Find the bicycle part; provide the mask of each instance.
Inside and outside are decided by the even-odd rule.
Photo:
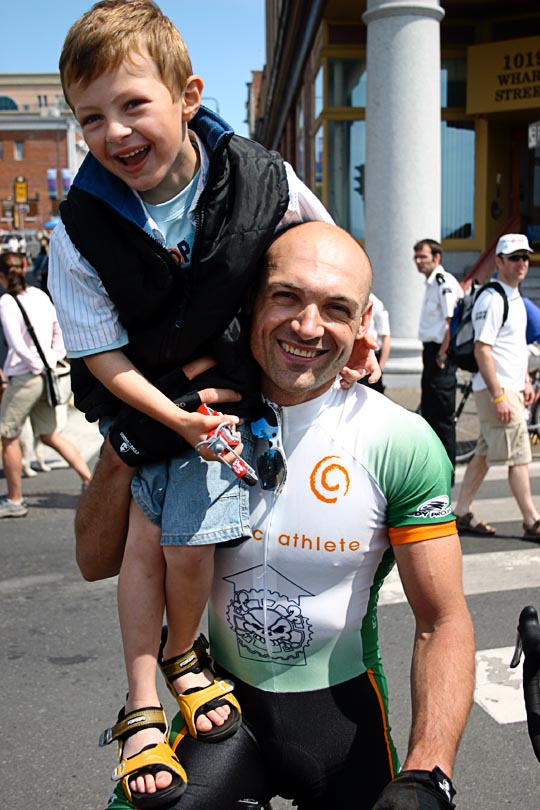
[[[198,443],[194,449],[198,450],[203,447],[206,447],[217,456],[220,461],[232,470],[235,475],[245,481],[248,485],[253,486],[259,481],[255,471],[234,449],[241,441],[231,429],[231,425],[227,422],[223,422],[215,429],[210,432],[205,440]],[[198,412],[206,415],[221,415],[220,412],[214,410],[203,403],[197,409]],[[228,462],[224,457],[227,453],[232,453],[235,458],[232,462]]]
[[[462,395],[455,412],[454,419],[456,427],[456,463],[463,463],[469,461],[472,457],[476,448],[479,430],[477,418],[468,413],[463,413],[468,400],[472,391],[472,379],[464,383],[458,382],[457,387],[462,393]]]
[[[522,652],[525,656],[523,667],[523,685],[528,731],[536,758],[540,762],[540,628],[537,611],[533,606],[527,606],[521,611],[518,623],[516,647],[509,667],[516,668],[519,664]]]
[[[540,441],[540,400],[536,400],[529,410],[528,429],[530,440],[533,445]]]

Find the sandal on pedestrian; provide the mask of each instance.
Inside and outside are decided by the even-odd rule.
[[[167,742],[168,725],[162,707],[146,707],[126,714],[124,708],[120,712],[116,724],[102,732],[99,743],[101,747],[105,746],[116,740],[119,747],[119,764],[114,770],[111,777],[113,781],[121,781],[124,792],[128,800],[134,803],[139,810],[155,810],[166,805],[169,806],[183,794],[187,785],[187,776],[176,755]],[[163,732],[164,738],[163,742],[146,746],[138,754],[124,758],[123,753],[124,741],[144,728],[156,728]],[[157,789],[155,793],[141,793],[130,788],[129,782],[135,778],[147,774],[153,775],[166,770],[172,775],[172,782],[167,788]]]
[[[158,659],[158,663],[169,690],[177,701],[184,720],[191,736],[205,742],[219,742],[235,734],[241,724],[241,709],[236,698],[232,693],[235,684],[230,680],[219,678],[215,673],[213,660],[207,653],[208,642],[202,634],[196,640],[192,648],[184,654],[164,660],[163,651],[167,637],[167,628],[164,628]],[[182,694],[177,693],[174,683],[177,678],[188,673],[200,673],[208,668],[214,677],[214,682],[205,687],[195,687],[185,690]],[[199,731],[196,727],[196,720],[200,714],[205,714],[222,706],[229,706],[231,712],[223,725],[214,727],[207,732]]]
[[[525,539],[529,539],[540,540],[540,519],[538,519],[532,526],[528,527],[523,522],[523,528],[524,532],[523,537]]]
[[[496,534],[496,530],[488,524],[482,521],[473,522],[474,517],[472,511],[460,516],[456,514],[456,524],[458,531],[468,534],[483,536],[493,536]]]

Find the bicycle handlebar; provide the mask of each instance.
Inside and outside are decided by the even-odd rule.
[[[516,668],[520,662],[522,651],[525,657],[523,667],[523,686],[528,728],[529,735],[536,758],[540,762],[540,628],[538,614],[535,608],[527,605],[520,613],[517,630],[517,639],[516,646],[510,667]]]

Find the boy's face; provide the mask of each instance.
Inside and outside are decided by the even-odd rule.
[[[193,95],[186,101],[186,92],[175,102],[168,88],[163,84],[153,60],[147,55],[134,54],[131,61],[125,61],[119,68],[97,78],[84,88],[77,84],[69,87],[69,95],[86,142],[92,154],[105,168],[118,177],[150,203],[154,204],[167,201],[180,192],[191,181],[197,165],[197,156],[187,134],[185,124],[195,113],[199,103],[193,105]]]

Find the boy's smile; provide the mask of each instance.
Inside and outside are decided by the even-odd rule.
[[[116,69],[93,80],[84,88],[79,84],[71,86],[68,93],[90,151],[101,164],[152,204],[164,202],[177,195],[191,181],[198,166],[198,157],[187,133],[187,121],[191,119],[198,109],[202,84],[196,77],[189,77],[186,87],[190,87],[189,104],[184,93],[176,102],[160,77],[154,62],[148,55],[133,54],[129,61],[125,61]],[[193,103],[193,84],[198,102]]]

